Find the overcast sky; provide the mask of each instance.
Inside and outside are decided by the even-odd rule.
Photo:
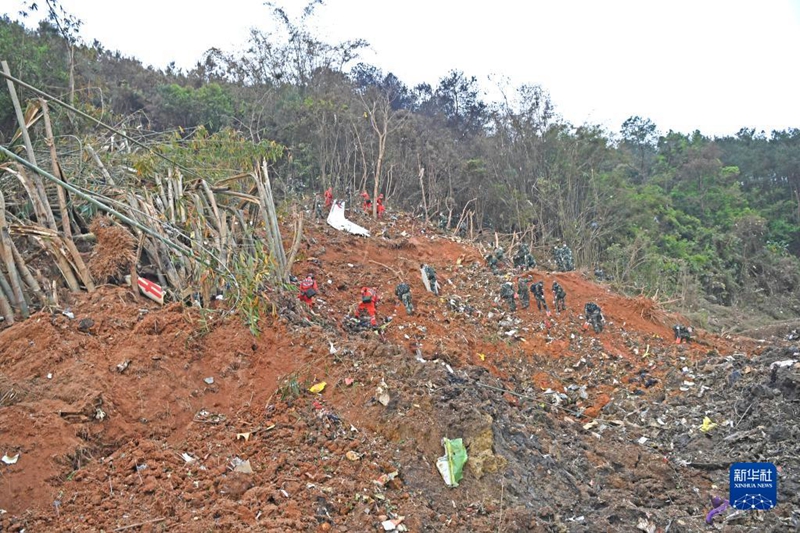
[[[653,120],[662,132],[671,129],[688,133],[697,129],[708,135],[732,134],[745,126],[767,131],[800,126],[800,0],[494,0],[487,2],[456,0],[326,0],[312,20],[318,34],[331,42],[362,37],[372,45],[362,59],[395,74],[410,87],[424,81],[433,85],[452,68],[478,77],[489,98],[496,94],[494,80],[506,77],[513,84],[539,84],[549,92],[558,112],[576,125],[589,121],[616,131],[625,119],[636,114]],[[261,0],[230,0],[225,2],[198,0],[60,0],[68,11],[83,20],[82,36],[87,42],[97,39],[107,48],[140,58],[145,63],[162,68],[173,60],[179,68],[191,68],[212,45],[229,51],[244,46],[249,28],[274,29],[269,10]],[[4,0],[4,12],[16,19],[21,0]],[[289,14],[299,15],[305,0],[283,0]]]

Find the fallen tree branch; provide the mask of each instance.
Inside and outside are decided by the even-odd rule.
[[[385,268],[389,270],[395,274],[401,282],[402,281],[403,281],[402,273],[399,271],[387,265],[370,259],[369,262],[376,264]]]
[[[122,531],[139,527],[146,525],[158,523],[165,521],[167,519],[164,517],[155,519],[149,520],[125,526],[118,527],[113,530],[114,532]]]

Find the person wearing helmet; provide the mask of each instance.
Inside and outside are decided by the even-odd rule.
[[[313,297],[317,295],[318,291],[318,286],[313,273],[309,273],[299,284],[299,292],[298,298],[304,303],[313,308]]]
[[[565,311],[566,308],[565,304],[566,292],[560,284],[556,281],[554,281],[552,286],[552,290],[554,295],[554,303],[557,313],[560,313],[561,311]]]
[[[515,313],[516,309],[516,300],[515,302],[516,294],[513,287],[512,282],[505,282],[501,285],[500,292],[500,297],[507,302],[510,311]]]
[[[362,191],[361,195],[362,199],[362,209],[365,214],[370,214],[372,207],[372,202],[369,195],[366,191]]]
[[[379,298],[376,288],[366,286],[361,288],[361,301],[358,306],[357,313],[359,320],[365,312],[370,318],[370,324],[373,326],[377,326],[376,306],[378,302]]]
[[[384,200],[384,196],[385,195],[381,194],[377,197],[376,201],[377,207],[377,216],[378,218],[382,218],[385,211]]]
[[[519,296],[520,301],[522,309],[528,309],[530,304],[530,296],[528,284],[529,279],[523,276],[518,279],[518,283],[517,292]]]
[[[414,310],[412,300],[410,287],[408,283],[402,282],[396,286],[395,293],[397,297],[401,300],[405,307],[408,315],[412,315]]]
[[[538,309],[540,312],[543,308],[549,318],[550,312],[547,305],[546,300],[544,296],[544,281],[539,281],[531,286],[530,291],[534,295]]]
[[[692,328],[678,324],[672,327],[675,335],[675,344],[689,343],[691,340]]]
[[[603,325],[605,321],[600,306],[592,302],[588,302],[585,306],[584,312],[586,321],[582,329],[586,330],[591,325],[596,333],[600,333],[603,329]]]

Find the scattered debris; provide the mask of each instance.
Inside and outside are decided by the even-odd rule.
[[[344,200],[335,200],[327,219],[327,223],[332,227],[338,230],[347,232],[352,234],[366,237],[370,237],[370,233],[367,229],[352,222],[345,217],[345,204]]]
[[[381,524],[385,532],[386,531],[408,531],[402,523],[406,519],[402,515],[397,518],[383,521]]]
[[[193,457],[189,454],[185,452],[181,453],[181,458],[188,464],[190,464],[196,461],[196,458]]]
[[[713,422],[709,417],[704,417],[702,425],[699,427],[700,431],[705,432],[707,432],[715,428],[718,424]]]
[[[393,480],[399,475],[399,471],[391,471],[393,472],[382,474],[376,481],[375,479],[374,483],[380,486],[384,486],[388,483]]]
[[[231,461],[230,468],[235,472],[243,473],[248,474],[252,474],[253,470],[249,460],[243,460],[238,457],[234,457]]]
[[[463,477],[463,468],[468,459],[467,452],[464,446],[461,438],[451,440],[443,437],[442,444],[445,449],[445,455],[437,459],[436,465],[443,479],[448,487],[457,487],[459,482]]]
[[[320,394],[325,388],[327,384],[324,380],[321,382],[317,383],[312,386],[309,388],[309,392],[316,394]]]
[[[356,461],[360,460],[361,456],[361,455],[356,452],[352,450],[349,450],[345,455],[348,460],[352,461]]]
[[[20,456],[19,452],[15,456],[10,456],[6,454],[0,460],[4,463],[8,465],[11,465],[16,464]]]
[[[385,407],[390,403],[391,399],[390,395],[388,393],[388,386],[382,378],[380,383],[376,389],[376,397],[378,402]]]

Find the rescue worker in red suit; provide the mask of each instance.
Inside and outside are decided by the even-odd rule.
[[[326,208],[330,208],[332,206],[333,200],[332,188],[330,186],[324,193],[325,206]]]
[[[385,211],[385,208],[383,204],[384,200],[384,195],[380,194],[376,200],[377,208],[377,217],[381,219]]]
[[[362,200],[362,208],[365,214],[370,214],[372,207],[372,202],[371,202],[369,194],[365,191],[364,190],[361,194]]]
[[[357,314],[360,319],[363,312],[366,312],[370,317],[370,324],[373,326],[377,326],[376,308],[379,298],[376,288],[366,287],[362,287],[361,292],[361,301],[358,306]]]
[[[314,274],[310,273],[299,283],[299,288],[300,292],[298,296],[299,300],[307,304],[308,306],[313,308],[313,298],[318,292],[318,286]]]

